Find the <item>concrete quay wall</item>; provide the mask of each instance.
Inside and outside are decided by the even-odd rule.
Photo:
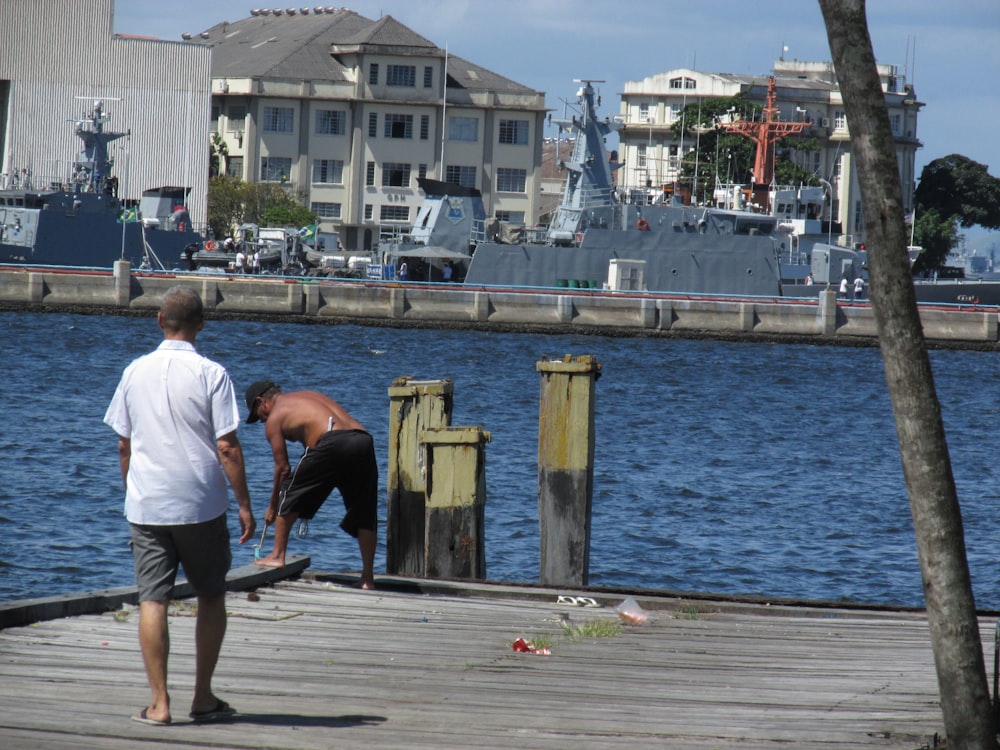
[[[836,337],[874,338],[878,335],[873,310],[868,303],[837,300],[834,291],[822,291],[817,299],[747,298],[720,298],[558,290],[518,291],[495,288],[311,278],[300,279],[212,274],[135,272],[123,261],[112,271],[17,267],[0,267],[0,303],[7,309],[107,308],[137,312],[157,310],[163,291],[180,282],[198,289],[209,312],[238,316],[295,316],[342,322],[430,325],[441,324],[505,330],[537,328],[547,330],[605,330],[618,334],[695,333],[829,338]],[[931,341],[995,344],[1000,336],[1000,309],[968,306],[920,306],[925,336]]]

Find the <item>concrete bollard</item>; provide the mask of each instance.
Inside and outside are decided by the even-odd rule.
[[[426,486],[425,541],[424,545],[425,577],[451,579],[486,579],[484,524],[484,514],[486,495],[485,464],[485,444],[491,440],[491,434],[478,427],[447,427],[425,430],[421,438],[427,475]]]
[[[114,261],[113,268],[113,275],[115,283],[115,306],[128,308],[131,298],[131,266],[129,261],[124,260]]]
[[[583,586],[588,584],[593,484],[594,432],[594,383],[600,375],[601,365],[590,355],[574,358],[568,355],[562,360],[544,360],[536,363],[536,370],[541,374],[538,463],[538,494],[540,537],[540,582],[545,585]]]
[[[420,444],[420,435],[428,429],[450,426],[453,402],[453,385],[451,380],[416,381],[407,376],[394,381],[389,389],[390,406],[389,423],[389,453],[386,543],[386,573],[392,575],[424,576],[425,506],[425,480],[424,457]]]

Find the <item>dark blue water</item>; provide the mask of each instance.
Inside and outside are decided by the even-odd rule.
[[[330,393],[375,435],[382,483],[380,517],[384,524],[389,384],[398,376],[454,380],[454,425],[480,425],[493,434],[487,452],[486,555],[490,580],[538,581],[537,450],[539,380],[534,365],[541,357],[592,354],[604,365],[596,390],[596,455],[590,576],[591,584],[921,606],[922,596],[912,525],[879,353],[877,349],[575,336],[552,336],[334,326],[210,321],[199,338],[199,351],[227,366],[241,392],[252,380],[271,377],[287,390],[310,388]],[[161,341],[155,320],[61,314],[2,313],[0,317],[4,425],[0,441],[0,601],[132,584],[133,580],[114,434],[101,421],[123,366]],[[1000,359],[993,353],[938,351],[932,357],[962,508],[978,607],[1000,609],[996,553],[997,460],[992,438],[999,416],[994,390]],[[342,507],[336,494],[311,524],[307,539],[291,538],[291,553],[310,555],[314,571],[358,570],[357,545],[338,528]],[[268,500],[273,464],[260,425],[240,428],[258,521]],[[234,548],[237,564],[252,560],[250,545]],[[375,571],[385,570],[381,541]]]

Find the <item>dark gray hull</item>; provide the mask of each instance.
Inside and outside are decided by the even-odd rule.
[[[582,246],[511,245],[494,243],[482,243],[477,246],[465,278],[466,284],[536,287],[558,287],[569,286],[602,288],[608,279],[609,264],[612,259],[645,260],[645,289],[652,292],[731,295],[780,296],[781,292],[779,268],[772,238],[765,236],[707,236],[696,234],[590,229]]]
[[[0,204],[0,218],[7,216],[0,248],[0,262],[79,267],[111,268],[116,260],[126,259],[137,267],[145,260],[144,240],[167,269],[176,266],[184,248],[193,243],[200,243],[202,236],[192,231],[145,229],[137,221],[122,223],[118,220],[122,205],[111,196],[51,192],[37,197],[45,206],[40,209],[6,209]]]

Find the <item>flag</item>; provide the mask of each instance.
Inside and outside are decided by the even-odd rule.
[[[303,242],[310,243],[315,240],[317,225],[309,225],[301,228],[298,233],[300,238]]]
[[[913,224],[915,216],[915,212],[916,211],[912,210],[904,215],[904,224]]]
[[[139,221],[139,218],[137,208],[132,207],[130,208],[124,208],[119,212],[118,219],[118,223],[134,223]]]

